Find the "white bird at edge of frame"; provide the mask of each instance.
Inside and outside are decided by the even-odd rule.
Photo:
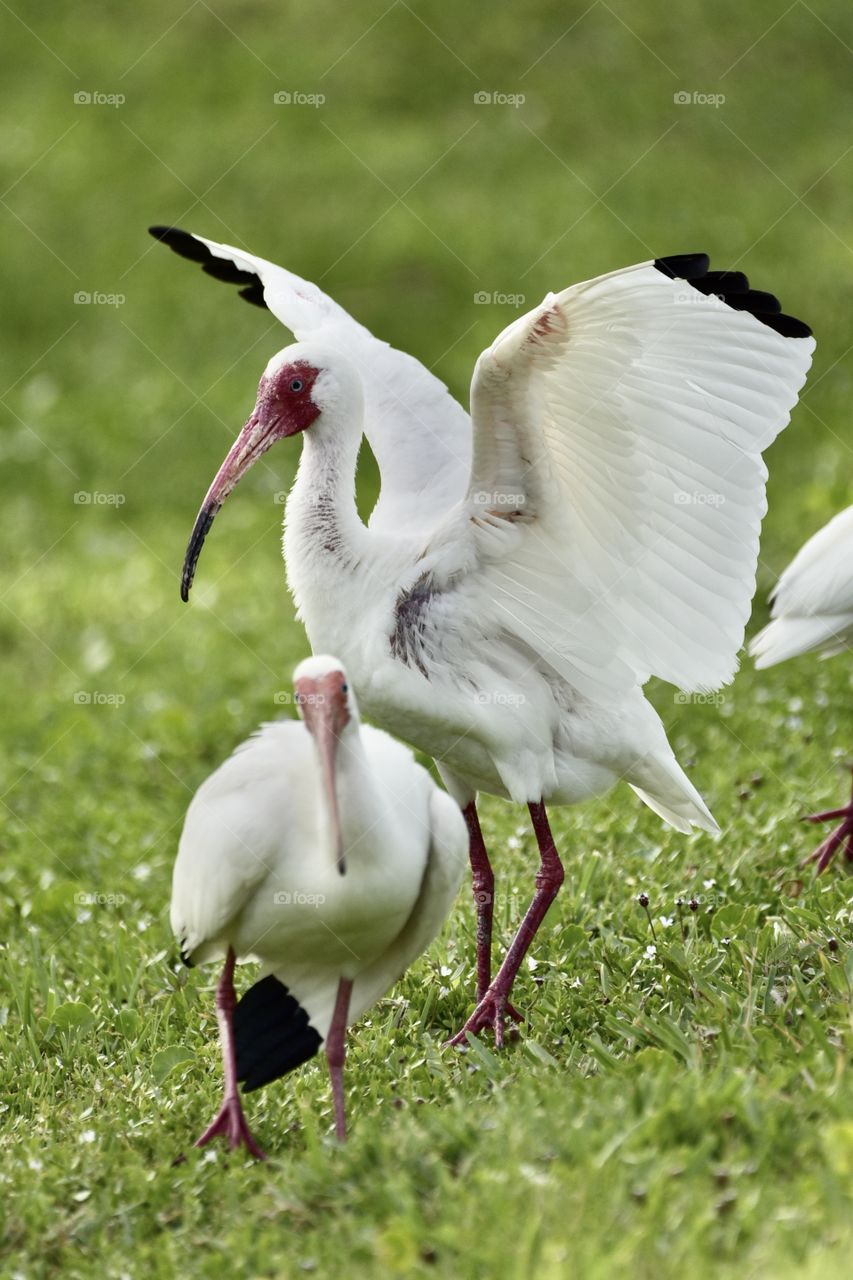
[[[174,869],[170,921],[185,963],[193,965],[226,955],[216,1001],[224,1070],[224,1096],[220,1112],[195,1144],[202,1147],[217,1135],[264,1158],[245,1119],[238,1090],[260,1088],[310,1059],[324,1043],[332,1084],[337,1138],[346,1133],[343,1079],[346,1029],[381,997],[440,931],[459,887],[467,861],[467,828],[457,805],[413,758],[410,750],[379,729],[362,725],[344,668],[336,658],[315,656],[300,663],[294,674],[295,699],[302,719],[265,723],[200,786],[188,809]],[[259,979],[237,1001],[233,979],[237,957],[261,961]]]
[[[477,915],[477,1005],[453,1043],[490,1026],[501,1044],[515,976],[564,876],[545,805],[577,803],[624,780],[665,821],[680,831],[719,830],[707,806],[679,765],[643,686],[653,674],[687,692],[712,691],[733,678],[752,600],[767,473],[762,454],[789,421],[815,349],[809,328],[736,271],[711,271],[704,253],[658,258],[567,288],[510,324],[478,359],[472,380],[470,417],[420,362],[380,341],[311,283],[254,256],[172,228],[152,228],[152,234],[273,313],[300,340],[271,358],[260,381],[255,407],[210,487],[193,529],[184,564],[181,595],[187,600],[200,550],[215,515],[242,475],[279,439],[303,437],[299,472],[286,504],[284,552],[289,585],[313,648],[341,653],[367,716],[430,755],[466,815]],[[475,806],[479,791],[528,805],[541,857],[534,896],[496,976],[490,975],[494,881]],[[354,506],[354,477],[363,432],[380,466],[381,494],[366,527]]]
[[[838,514],[806,542],[782,574],[772,594],[771,621],[750,643],[749,649],[757,668],[763,669],[795,657],[814,652],[827,659],[853,647],[853,510],[853,505]],[[801,865],[815,862],[818,875],[826,869],[836,855],[843,852],[846,865],[853,865],[853,799],[841,808],[806,816],[804,820],[814,823],[841,820],[839,824],[814,851],[804,858]]]

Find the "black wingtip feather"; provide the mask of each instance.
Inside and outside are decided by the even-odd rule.
[[[743,273],[735,271],[709,271],[709,256],[699,253],[661,257],[654,261],[654,267],[671,279],[683,279],[704,295],[714,295],[733,309],[746,311],[768,327],[785,337],[802,338],[811,336],[812,330],[805,322],[781,313],[781,304],[773,294],[749,289],[749,281]]]
[[[746,275],[737,271],[709,271],[704,276],[691,281],[693,287],[705,294],[723,294],[744,293],[748,291],[749,285]]]
[[[660,271],[671,278],[690,280],[697,277],[706,276],[710,263],[708,255],[703,253],[690,253],[659,258],[654,261],[654,266]]]
[[[148,228],[149,234],[181,256],[201,264],[205,273],[223,282],[245,286],[238,291],[241,297],[256,306],[267,309],[262,282],[254,272],[241,269],[228,258],[217,257],[203,242],[190,233],[177,227],[155,225]]]
[[[246,1092],[250,1092],[279,1078],[316,1055],[323,1039],[310,1023],[307,1012],[290,993],[287,987],[271,974],[249,988],[236,1005],[233,1022],[237,1065],[237,1077]]]
[[[252,285],[258,280],[254,273],[240,269],[229,259],[212,257],[203,264],[203,271],[214,278],[224,282],[245,285]]]
[[[738,310],[745,310],[758,317],[768,314],[781,313],[781,304],[775,295],[762,291],[749,289],[746,293],[723,294],[722,299],[732,308]]]
[[[268,309],[264,294],[264,290],[262,284],[256,279],[254,283],[247,287],[239,290],[239,296],[248,302],[263,309]]]
[[[208,247],[190,233],[179,228],[167,226],[155,226],[149,228],[149,233],[156,239],[168,245],[174,252],[193,261],[204,263],[212,256]]]
[[[806,338],[812,336],[813,331],[806,323],[794,317],[784,314],[765,314],[757,316],[761,321],[784,337],[799,338]]]

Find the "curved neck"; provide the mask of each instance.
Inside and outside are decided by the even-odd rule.
[[[296,478],[286,505],[286,519],[289,539],[291,527],[298,545],[297,555],[319,550],[323,552],[322,558],[344,558],[351,561],[364,553],[369,535],[358,514],[355,501],[355,480],[357,459],[361,437],[361,431],[348,430],[336,435],[324,434],[316,438],[308,430],[304,435],[302,453]],[[301,545],[307,540],[311,545]]]
[[[355,472],[361,436],[361,421],[351,421],[330,425],[315,435],[310,429],[305,433],[299,467],[285,509],[284,551],[288,582],[300,616],[315,651],[331,652],[346,660],[347,626],[352,632],[352,619],[373,573],[376,537],[362,524],[355,502]]]

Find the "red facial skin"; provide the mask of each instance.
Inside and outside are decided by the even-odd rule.
[[[335,761],[340,735],[351,717],[348,709],[346,679],[341,671],[333,671],[319,678],[303,677],[295,681],[296,698],[305,724],[317,744],[326,792],[338,869],[342,875],[346,869],[335,782]]]
[[[320,411],[310,396],[319,371],[305,361],[296,361],[285,365],[270,378],[262,377],[259,386],[254,416],[264,423],[269,423],[275,432],[277,423],[281,429],[277,431],[276,438],[282,438],[296,434],[308,428],[318,417]],[[298,391],[293,390],[294,382],[301,382],[302,388]]]
[[[321,413],[311,394],[320,371],[303,360],[284,364],[272,377],[262,376],[254,410],[225,459],[210,487],[196,519],[185,557],[181,586],[181,598],[187,602],[197,563],[205,537],[222,503],[248,469],[278,440],[296,435],[310,427]]]

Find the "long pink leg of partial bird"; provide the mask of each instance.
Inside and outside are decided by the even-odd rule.
[[[236,1056],[233,1028],[233,1015],[236,1004],[236,996],[233,980],[236,958],[233,949],[229,948],[217,990],[216,1005],[224,1072],[224,1090],[223,1103],[217,1116],[194,1145],[201,1148],[217,1136],[226,1137],[232,1150],[243,1144],[256,1159],[263,1160],[267,1157],[253,1137],[244,1115],[238,1091]]]
[[[476,1000],[478,1004],[484,997],[491,981],[491,949],[494,903],[494,877],[482,833],[476,808],[476,802],[472,800],[463,810],[469,836],[469,856],[472,873],[472,887],[477,916],[476,949],[477,972]]]
[[[332,1086],[335,1114],[336,1137],[341,1142],[346,1141],[346,1131],[343,1074],[345,1058],[345,1044],[348,1013],[353,981],[341,978],[339,985],[332,1019],[326,1039],[326,1054]]]
[[[514,939],[496,976],[461,1031],[447,1043],[460,1046],[467,1042],[467,1033],[476,1034],[490,1025],[494,1030],[496,1045],[502,1047],[504,1035],[504,1017],[515,1012],[507,1003],[515,978],[532,941],[564,879],[564,870],[556,850],[543,802],[529,804],[529,809],[540,852],[540,867],[536,877],[536,891]]]
[[[817,863],[816,869],[818,874],[826,870],[836,853],[843,849],[847,863],[853,863],[853,794],[851,794],[851,801],[846,807],[807,816],[802,820],[814,823],[842,819],[840,824],[814,851],[800,862],[802,867],[813,861]]]
[[[494,906],[494,876],[481,830],[475,801],[471,801],[463,810],[469,834],[469,857],[472,873],[472,887],[477,916],[476,951],[477,972],[476,1001],[478,1005],[484,998],[491,983],[491,952]],[[521,1022],[524,1018],[508,1003],[505,1012],[515,1021]]]

